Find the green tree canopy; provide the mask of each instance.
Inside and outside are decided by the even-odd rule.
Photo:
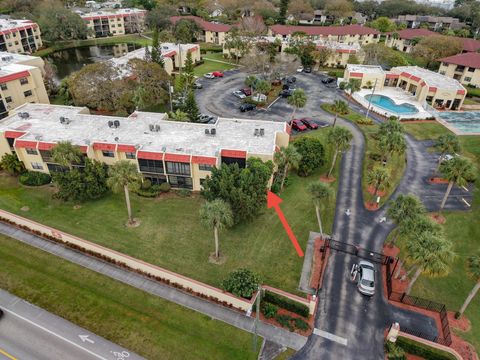
[[[307,136],[303,136],[294,141],[294,145],[301,158],[298,164],[297,169],[299,176],[306,176],[310,175],[313,171],[319,168],[325,164],[325,151],[324,147],[322,143],[319,139]]]
[[[0,163],[0,168],[4,170],[13,175],[18,175],[25,171],[25,168],[23,164],[18,158],[18,157],[15,153],[9,154],[7,153],[2,156]]]
[[[230,205],[221,199],[216,199],[214,200],[205,202],[202,206],[200,210],[200,215],[202,223],[205,227],[214,231],[215,249],[215,257],[218,258],[219,256],[219,248],[218,231],[224,228],[233,225],[233,214]]]
[[[258,288],[261,281],[259,276],[251,271],[247,269],[242,268],[234,271],[230,273],[226,279],[222,283],[222,287],[227,291],[237,296],[245,298],[250,299],[254,293]]]

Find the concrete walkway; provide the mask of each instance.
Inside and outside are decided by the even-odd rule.
[[[183,306],[234,326],[238,328],[252,333],[254,329],[254,319],[249,317],[244,314],[203,299],[198,298],[182,291],[158,282],[149,279],[141,275],[76,251],[62,245],[44,239],[10,225],[0,222],[0,233],[47,252],[134,287]],[[258,326],[258,334],[268,340],[296,350],[300,349],[306,342],[307,338],[303,336],[260,322]]]

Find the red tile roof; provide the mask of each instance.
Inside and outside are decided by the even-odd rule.
[[[475,52],[479,50],[480,48],[480,40],[477,40],[469,38],[459,38],[461,37],[457,38],[462,41],[463,45],[463,50],[467,52]]]
[[[288,35],[297,32],[303,32],[308,35],[315,36],[315,35],[322,36],[335,35],[333,36],[352,35],[360,35],[377,34],[381,34],[377,30],[367,27],[356,24],[352,25],[340,26],[300,26],[278,25],[274,25],[270,27],[273,34]]]
[[[183,19],[192,20],[196,22],[199,27],[206,31],[219,32],[226,32],[230,30],[232,26],[231,25],[221,24],[217,24],[210,22],[206,21],[203,19],[197,16],[172,16],[171,18],[170,16],[170,21],[174,24],[178,21]]]
[[[439,33],[431,31],[427,29],[406,29],[395,32],[388,33],[391,35],[395,33],[399,34],[399,38],[409,40],[416,38],[429,36],[436,35],[443,35]],[[472,38],[452,37],[461,41],[463,45],[463,51],[468,52],[477,52],[480,48],[480,40],[470,39]]]
[[[460,65],[468,67],[476,68],[480,68],[480,53],[471,52],[467,52],[465,53],[459,54],[443,58],[437,60],[443,62],[450,64]]]

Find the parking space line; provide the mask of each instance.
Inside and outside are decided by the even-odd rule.
[[[336,342],[345,346],[347,346],[348,341],[347,339],[331,333],[315,328],[314,329],[313,333],[318,336],[325,338],[332,341]]]
[[[5,356],[11,360],[17,360],[17,359],[2,349],[0,347],[0,354]]]

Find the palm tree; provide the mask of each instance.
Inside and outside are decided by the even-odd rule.
[[[109,168],[108,173],[109,177],[107,180],[107,185],[115,192],[120,192],[123,188],[124,192],[128,215],[128,221],[130,225],[134,223],[132,216],[131,206],[129,193],[129,189],[135,190],[138,187],[142,180],[142,176],[137,170],[136,165],[131,162],[127,160],[123,160],[117,162]]]
[[[437,165],[435,170],[435,174],[438,173],[441,163],[445,155],[449,153],[454,154],[460,151],[461,147],[459,142],[458,137],[453,134],[445,134],[438,137],[434,145],[436,149],[440,154]]]
[[[374,192],[372,195],[372,199],[376,198],[379,190],[388,186],[389,182],[388,182],[390,174],[389,173],[384,167],[375,167],[372,171],[368,171],[366,179],[367,183],[367,185],[375,187],[374,188]]]
[[[256,87],[256,92],[262,94],[266,95],[271,89],[271,85],[269,82],[262,80],[261,80],[257,82]]]
[[[23,172],[25,169],[23,162],[20,161],[15,153],[9,154],[7,153],[2,156],[0,163],[0,168],[4,169],[4,170],[13,175],[17,175]]]
[[[324,203],[331,197],[332,193],[331,188],[327,185],[319,181],[311,183],[308,187],[308,190],[310,194],[315,207],[318,224],[320,233],[322,238],[324,237],[320,213],[320,209]]]
[[[342,114],[346,114],[349,112],[349,108],[347,103],[345,101],[341,100],[335,100],[333,104],[330,105],[330,109],[335,115],[334,121],[333,123],[333,127],[335,127],[337,119],[337,116]]]
[[[67,141],[62,141],[53,147],[52,152],[52,158],[53,162],[57,163],[61,166],[70,170],[72,170],[74,163],[80,163],[82,159],[83,155],[80,150],[78,146],[74,146],[71,142]]]
[[[420,199],[412,195],[406,195],[400,194],[394,201],[390,202],[390,206],[387,211],[387,216],[392,219],[394,223],[398,226],[410,220],[424,215],[426,211],[424,206]],[[392,246],[394,245],[399,235],[398,229],[397,232],[388,245]]]
[[[412,288],[420,275],[423,274],[432,277],[443,276],[449,273],[451,262],[455,256],[452,250],[452,243],[440,235],[426,231],[419,234],[411,235],[413,236],[406,241],[407,261],[416,266],[416,270],[406,290],[406,295],[410,294]]]
[[[215,256],[218,260],[219,254],[219,248],[218,231],[223,228],[231,226],[233,223],[233,214],[230,205],[221,199],[215,199],[215,200],[204,203],[201,208],[200,211],[201,220],[204,226],[211,229],[213,228],[214,233],[215,247]]]
[[[275,153],[274,158],[275,162],[278,167],[282,169],[282,178],[280,187],[280,191],[284,190],[283,189],[285,180],[288,174],[289,167],[297,167],[302,157],[293,144],[290,144],[286,147],[281,147],[279,151]]]
[[[391,116],[388,120],[384,122],[380,125],[378,130],[377,133],[378,138],[380,138],[388,134],[393,133],[398,133],[402,134],[406,131],[405,130],[402,124],[398,121],[397,117],[393,116]]]
[[[256,76],[252,75],[250,75],[246,77],[245,81],[245,85],[250,88],[252,95],[253,93],[253,88],[258,80]]]
[[[405,152],[406,148],[406,144],[405,140],[403,136],[400,132],[392,132],[382,135],[379,141],[378,146],[380,150],[383,154],[383,161],[387,161],[389,156],[393,155],[393,153],[401,154]]]
[[[352,97],[354,93],[359,91],[361,88],[361,81],[358,79],[350,79],[346,87],[347,91],[348,89]]]
[[[306,105],[307,101],[307,97],[303,89],[295,89],[287,101],[287,103],[293,107],[293,111],[291,117],[291,119],[293,119],[298,108],[302,108]]]
[[[338,154],[344,152],[350,148],[350,142],[353,136],[349,130],[343,127],[331,128],[328,134],[327,142],[335,147],[335,150],[331,166],[327,175],[327,177],[330,177],[335,165],[337,158]]]
[[[468,295],[459,311],[456,315],[456,318],[460,318],[480,288],[480,252],[478,252],[474,255],[470,256],[467,260],[467,272],[470,277],[475,281],[475,285]]]
[[[440,212],[444,207],[446,202],[452,188],[455,183],[459,186],[465,186],[468,181],[474,180],[475,176],[475,169],[472,163],[468,159],[461,157],[457,156],[447,161],[443,161],[440,167],[440,171],[442,175],[449,183],[445,194],[440,207]]]

